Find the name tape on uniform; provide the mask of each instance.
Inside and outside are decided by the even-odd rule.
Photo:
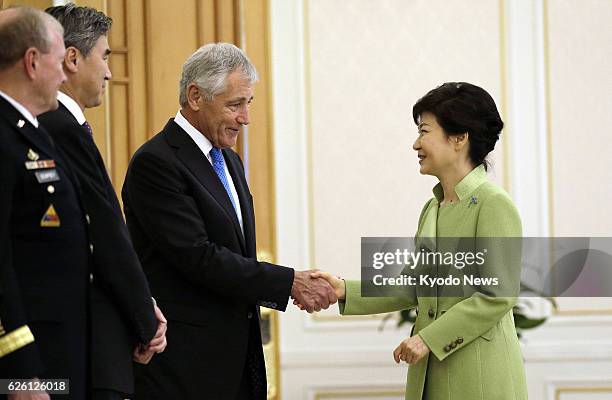
[[[35,172],[36,180],[37,178],[38,183],[45,183],[59,181],[60,179],[59,175],[56,169],[50,169],[48,170]]]

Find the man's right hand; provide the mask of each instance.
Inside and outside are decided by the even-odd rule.
[[[313,278],[311,274],[318,271],[314,270],[312,271],[295,271],[293,284],[291,292],[291,297],[298,303],[302,305],[303,309],[310,313],[328,308],[330,304],[336,303],[338,299],[333,289],[325,279],[321,278]]]

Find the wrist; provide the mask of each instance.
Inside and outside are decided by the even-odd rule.
[[[296,293],[298,289],[299,285],[299,281],[303,280],[303,271],[294,271],[294,274],[291,288],[290,292],[290,296],[294,298],[296,297]]]

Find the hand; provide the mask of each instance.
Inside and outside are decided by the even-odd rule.
[[[318,271],[311,273],[311,278],[322,278],[326,280],[333,288],[337,298],[340,300],[345,300],[346,296],[346,288],[345,281],[338,277],[334,276],[328,272]]]
[[[295,300],[294,303],[302,305],[301,309],[305,309],[309,313],[323,309],[327,309],[329,305],[337,302],[337,297],[333,289],[326,280],[318,278],[312,278],[310,275],[313,271],[295,271],[293,286],[291,292],[291,297]]]
[[[142,364],[148,364],[152,358],[155,354],[155,351],[147,348],[147,346],[140,344],[135,346],[133,353],[133,361]]]
[[[154,305],[155,310],[155,314],[159,323],[158,324],[158,328],[154,337],[149,343],[147,347],[148,349],[152,350],[156,353],[160,353],[164,351],[167,345],[167,341],[165,336],[167,329],[167,321],[165,317],[157,305]]]
[[[133,352],[133,360],[142,364],[147,364],[156,353],[160,353],[164,351],[167,345],[167,340],[165,334],[167,330],[167,321],[160,309],[154,303],[155,314],[158,321],[158,327],[154,338],[146,345],[140,344],[136,346]]]
[[[50,396],[44,391],[38,392],[30,392],[24,391],[26,392],[20,392],[12,394],[8,394],[7,397],[8,400],[50,400]],[[30,380],[33,382],[38,382],[39,380],[36,376]]]
[[[402,361],[404,361],[410,364],[414,364],[421,360],[425,356],[430,352],[429,348],[418,334],[401,342],[399,346],[395,349],[393,353],[396,364]]]

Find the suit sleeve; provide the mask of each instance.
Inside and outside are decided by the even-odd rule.
[[[81,199],[90,218],[89,231],[95,250],[93,255],[95,284],[102,286],[105,297],[96,301],[113,302],[125,319],[130,324],[132,333],[139,343],[148,343],[155,335],[157,324],[149,286],[137,256],[133,248],[119,205],[116,195],[100,154],[92,138],[76,124],[63,124],[64,128],[52,130],[52,123],[48,128],[53,132],[56,141],[69,161],[80,184]],[[55,115],[59,118],[61,111],[56,111]]]
[[[163,256],[168,265],[176,269],[191,282],[223,296],[239,299],[252,304],[265,302],[279,310],[285,310],[293,281],[294,269],[267,263],[244,257],[210,240],[208,230],[216,227],[207,226],[190,192],[192,188],[187,186],[179,171],[167,162],[152,153],[142,152],[136,154],[129,168],[123,193],[125,204],[158,250]]]
[[[480,210],[477,226],[477,248],[488,248],[488,254],[484,265],[478,268],[482,277],[498,277],[499,287],[489,286],[485,290],[476,293],[453,306],[439,318],[418,333],[437,359],[441,361],[488,331],[512,309],[516,302],[520,287],[521,257],[521,224],[518,212],[509,198],[502,194],[496,194],[487,199]],[[443,350],[446,345],[453,341],[459,337],[463,339],[463,344],[448,351]]]
[[[27,324],[26,315],[22,300],[19,286],[12,261],[12,248],[10,230],[10,224],[15,171],[11,164],[9,157],[0,149],[1,164],[0,173],[0,283],[1,287],[0,310],[0,378],[30,378],[40,375],[43,370],[43,365],[31,331]]]

